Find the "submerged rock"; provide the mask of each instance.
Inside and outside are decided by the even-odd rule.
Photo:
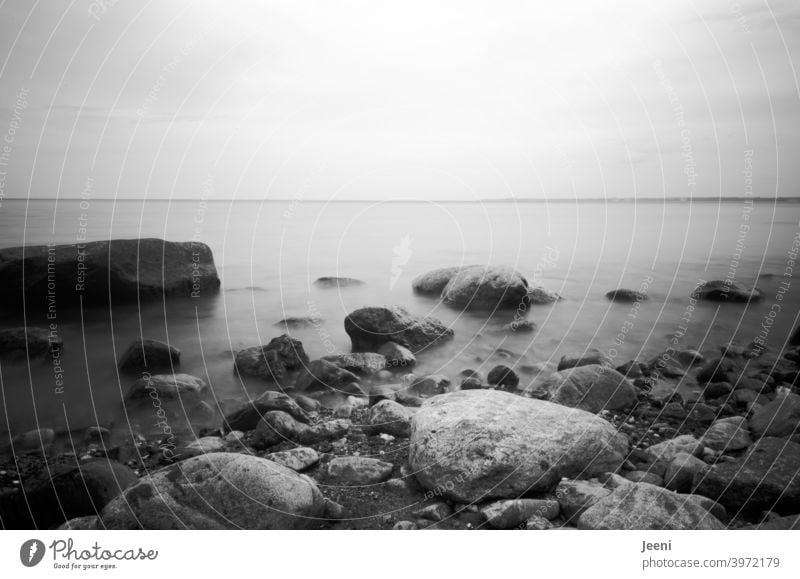
[[[747,302],[760,300],[763,296],[762,292],[756,288],[750,290],[738,283],[724,280],[714,280],[699,284],[692,294],[692,298],[697,299],[712,301]]]
[[[371,307],[358,309],[347,316],[344,322],[345,330],[351,339],[353,351],[375,351],[388,342],[394,342],[408,348],[411,352],[416,354],[442,342],[453,338],[453,331],[436,318],[414,316],[401,306]]]
[[[284,334],[271,340],[267,345],[253,347],[238,351],[235,356],[235,368],[241,375],[262,378],[280,383],[285,379],[290,372],[298,370],[309,364],[309,359],[300,341]]]
[[[644,301],[649,299],[646,293],[641,292],[629,289],[622,289],[622,288],[607,292],[604,296],[608,299],[615,302],[628,303]]]
[[[323,323],[324,319],[320,317],[304,316],[306,317],[288,317],[281,320],[274,325],[274,326],[289,329],[299,329],[316,327]]]
[[[197,297],[218,293],[220,284],[210,247],[200,242],[172,242],[159,239],[122,239],[69,245],[17,247],[0,250],[0,277],[5,281],[0,288],[0,307],[21,311],[23,294],[27,310],[48,307],[48,284],[54,284],[58,295],[58,308],[64,308],[93,305],[125,303],[176,296]]]
[[[309,478],[274,462],[250,455],[231,453],[212,453],[185,460],[143,478],[106,506],[101,515],[101,525],[109,529],[270,529],[277,530],[307,528],[325,513],[325,500],[314,482]]]
[[[246,403],[226,416],[223,421],[223,432],[238,431],[246,431],[254,429],[265,414],[271,411],[281,411],[285,412],[300,422],[309,423],[310,419],[308,412],[301,408],[297,402],[286,394],[279,392],[268,391],[256,399]]]
[[[121,372],[132,373],[147,371],[157,371],[172,370],[180,364],[180,351],[176,348],[160,341],[149,339],[141,339],[133,341],[121,356],[118,365]]]
[[[423,405],[412,420],[410,447],[410,463],[417,479],[424,488],[466,503],[488,498],[516,498],[527,492],[544,492],[552,489],[562,477],[590,476],[615,469],[622,463],[627,452],[627,439],[621,435],[607,422],[587,412],[494,390],[456,392],[434,397]]]
[[[299,375],[296,382],[297,388],[305,392],[327,391],[345,394],[353,394],[362,395],[363,393],[359,385],[359,378],[353,373],[325,359],[312,361]]]
[[[431,295],[440,296],[445,287],[456,274],[466,267],[478,267],[476,266],[456,266],[436,269],[416,277],[412,282],[412,289],[417,293],[424,295]]]
[[[344,277],[319,277],[314,282],[314,286],[321,288],[341,288],[365,285],[365,282],[354,278]]]
[[[60,352],[63,347],[63,341],[57,332],[52,332],[45,328],[29,326],[27,327],[18,327],[0,330],[0,358],[35,358]]]
[[[612,361],[605,353],[595,348],[592,348],[582,352],[564,355],[560,360],[557,369],[560,371],[572,368],[589,365],[610,365]]]
[[[637,401],[637,392],[632,383],[614,369],[606,366],[593,364],[566,369],[556,374],[545,384],[550,401],[595,413],[605,410],[614,411],[629,408],[635,405]]]
[[[366,376],[372,375],[384,369],[387,364],[386,358],[382,354],[376,353],[367,352],[363,353],[337,354],[321,357],[322,360],[333,363],[337,366],[355,374]]]

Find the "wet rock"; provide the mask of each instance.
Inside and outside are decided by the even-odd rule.
[[[568,369],[582,366],[593,365],[608,365],[612,362],[607,355],[598,349],[590,349],[585,352],[565,355],[561,359],[558,365],[558,371],[562,371]]]
[[[641,292],[629,289],[616,289],[606,293],[605,297],[610,300],[615,302],[626,303],[640,302],[649,299],[646,293]]]
[[[451,382],[449,378],[441,374],[435,374],[426,376],[418,379],[413,382],[410,389],[410,393],[426,397],[434,396],[448,392],[451,388]]]
[[[800,444],[779,438],[768,437],[758,440],[741,458],[715,465],[703,475],[696,478],[694,482],[694,493],[703,495],[717,501],[726,507],[730,513],[752,513],[764,510],[774,510],[782,514],[796,514],[800,508],[800,479],[797,475],[800,470]]]
[[[663,477],[653,472],[637,470],[633,471],[629,471],[624,475],[626,479],[634,483],[643,482],[661,487],[665,486]]]
[[[564,519],[568,522],[575,522],[584,511],[593,505],[599,500],[609,495],[612,491],[599,482],[570,480],[564,480],[559,483],[555,490],[555,495],[560,507],[560,511]]]
[[[297,401],[285,394],[280,392],[268,391],[252,401],[245,404],[240,408],[225,417],[223,423],[223,431],[228,432],[234,430],[247,431],[255,428],[267,412],[277,410],[285,412],[300,422],[308,423],[311,419],[307,411],[301,408]]]
[[[558,293],[551,291],[541,286],[529,286],[526,296],[528,302],[532,305],[543,305],[559,301],[563,298]]]
[[[727,358],[717,358],[709,361],[702,366],[698,372],[697,379],[699,383],[720,382],[726,382],[734,384],[740,379],[743,369],[743,365],[738,361]]]
[[[714,280],[699,284],[692,294],[692,299],[698,299],[712,301],[745,302],[760,300],[763,296],[762,292],[758,288],[749,289],[738,283],[724,280]]]
[[[319,462],[319,456],[313,448],[305,447],[299,447],[269,454],[264,457],[265,458],[290,469],[297,472],[300,472],[309,468]]]
[[[578,520],[578,529],[649,530],[724,530],[724,525],[696,503],[668,490],[645,483],[637,483],[619,487],[605,497],[596,502],[582,514]]]
[[[481,512],[486,518],[488,525],[497,529],[510,529],[519,527],[532,517],[538,516],[550,520],[555,519],[560,511],[559,503],[555,500],[541,499],[516,499],[493,502],[482,508]]]
[[[173,297],[200,297],[218,293],[220,284],[210,247],[200,242],[172,242],[159,239],[128,239],[83,243],[79,245],[35,246],[0,249],[0,275],[4,281],[0,290],[0,307],[21,311],[22,297],[26,296],[26,308],[30,314],[32,307],[46,308],[48,284],[53,282],[57,288],[59,309],[83,306],[128,303]]]
[[[547,530],[553,528],[553,524],[547,519],[538,515],[534,515],[534,516],[528,519],[525,524],[525,530]]]
[[[418,530],[418,526],[414,522],[405,520],[403,521],[399,521],[394,525],[393,530]]]
[[[176,348],[160,341],[149,339],[141,339],[132,342],[121,356],[118,365],[121,371],[127,373],[134,373],[146,371],[152,372],[157,371],[172,370],[180,364],[180,351]]]
[[[749,425],[747,420],[743,417],[731,417],[718,420],[711,425],[704,435],[702,441],[704,445],[714,450],[724,452],[734,452],[748,448],[752,443],[749,432]]]
[[[374,353],[352,353],[348,354],[339,354],[327,356],[323,356],[321,359],[332,363],[341,368],[358,375],[365,376],[369,376],[377,373],[385,368],[387,364],[386,358],[382,354]]]
[[[688,419],[703,425],[708,425],[715,421],[718,417],[719,411],[706,404],[699,403],[695,403],[688,408]]]
[[[317,400],[301,394],[293,393],[292,397],[299,407],[304,411],[308,413],[318,413],[321,408],[321,403]],[[297,416],[294,417],[299,419]]]
[[[756,524],[741,527],[741,530],[800,530],[800,514],[796,515],[775,518]]]
[[[271,340],[267,345],[253,347],[238,351],[235,356],[235,368],[243,376],[257,377],[281,383],[289,373],[306,367],[310,361],[301,342],[284,334]]]
[[[490,385],[508,389],[515,389],[519,383],[519,378],[512,368],[502,365],[497,365],[488,373],[487,380]]]
[[[344,277],[319,277],[314,282],[314,286],[325,289],[355,287],[365,285],[365,282],[354,278]]]
[[[688,500],[695,502],[696,504],[704,509],[721,522],[727,522],[729,518],[725,507],[713,500],[698,494],[681,494],[680,496]]]
[[[57,530],[100,530],[100,526],[98,528],[99,518],[96,514],[90,516],[76,517],[65,522],[59,526]]]
[[[375,385],[370,389],[369,398],[369,405],[372,406],[383,400],[391,400],[395,402],[398,391],[403,390],[403,384],[378,384],[380,385]]]
[[[637,392],[632,383],[612,368],[595,364],[576,367],[561,371],[550,378],[545,386],[549,394],[550,401],[567,406],[573,407],[595,413],[605,409],[610,411],[621,410],[634,406],[637,401]]]
[[[390,368],[411,368],[416,365],[416,357],[409,349],[394,342],[387,342],[378,349],[378,353],[384,356],[386,360],[386,366]]]
[[[0,330],[0,358],[7,359],[23,359],[27,357],[32,359],[60,352],[63,348],[63,341],[56,331],[52,333],[46,328],[29,326],[11,328]],[[0,270],[3,266],[0,262]]]
[[[565,476],[590,476],[618,468],[627,453],[627,439],[619,434],[609,423],[589,413],[543,401],[530,399],[499,391],[460,391],[435,397],[426,402],[412,419],[412,432],[410,442],[410,463],[417,479],[424,488],[440,492],[461,503],[490,498],[515,498],[524,493],[549,491]]]
[[[692,490],[693,481],[695,476],[702,477],[709,467],[703,460],[689,454],[681,452],[677,454],[673,460],[667,466],[664,478],[666,488],[677,492],[686,493]]]
[[[101,524],[110,529],[289,529],[306,528],[314,524],[316,519],[324,516],[325,500],[314,482],[309,478],[268,460],[249,455],[232,453],[212,453],[185,460],[143,478],[106,506],[101,515]]]
[[[188,412],[192,412],[200,408],[204,398],[209,391],[207,384],[200,378],[186,374],[157,374],[155,375],[146,375],[135,382],[130,386],[125,396],[125,405],[129,407],[144,403],[149,404],[157,402],[159,408],[174,415],[184,415]]]
[[[502,266],[468,266],[455,273],[442,291],[441,297],[445,304],[464,309],[475,310],[493,310],[497,308],[509,308],[516,309],[527,306],[530,302],[528,282],[523,276],[511,268]]]
[[[202,437],[188,444],[186,448],[199,451],[203,453],[220,452],[226,449],[227,444],[221,437],[210,436],[206,437]]]
[[[452,509],[444,502],[437,501],[414,512],[416,517],[435,522],[440,522],[446,519],[452,515]]]
[[[673,439],[658,443],[649,447],[645,450],[645,455],[650,458],[653,462],[660,462],[666,465],[671,462],[681,453],[685,453],[697,457],[702,457],[703,445],[698,439],[691,435],[682,435]]]
[[[411,420],[414,413],[395,401],[389,400],[383,400],[370,408],[368,417],[368,421],[374,432],[383,432],[398,437],[409,437]]]
[[[707,400],[729,395],[733,390],[732,385],[726,382],[715,382],[707,384],[703,391],[703,395]]]
[[[437,319],[430,317],[420,317],[410,314],[406,309],[399,306],[362,308],[351,313],[344,319],[345,330],[351,338],[353,351],[376,351],[384,344],[391,341],[403,346],[416,354],[453,337],[453,331]]]
[[[784,395],[777,396],[774,400],[761,407],[755,409],[750,420],[750,428],[756,436],[767,436],[780,437],[789,436],[800,431],[800,395],[789,393]]]
[[[365,457],[349,456],[347,457],[336,457],[328,463],[326,471],[326,482],[333,485],[352,486],[360,486],[376,484],[387,480],[391,475],[394,464],[383,461]]]
[[[305,392],[334,392],[344,394],[355,394],[360,395],[364,394],[359,384],[359,378],[353,373],[338,366],[328,360],[315,360],[304,369],[297,378],[296,382],[297,388]]]
[[[287,330],[312,328],[321,325],[324,321],[324,319],[320,317],[306,316],[302,316],[298,317],[287,317],[274,324],[277,327],[283,328]]]
[[[416,277],[412,282],[412,289],[418,294],[435,296],[439,297],[445,287],[455,275],[465,267],[472,267],[470,266],[458,266],[454,267],[449,267],[433,270]]]
[[[473,377],[469,377],[463,379],[460,385],[460,390],[478,390],[486,388],[480,378]]]

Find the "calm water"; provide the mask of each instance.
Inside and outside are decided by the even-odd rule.
[[[366,305],[403,304],[415,313],[435,315],[454,327],[456,339],[420,360],[419,373],[444,372],[453,376],[467,367],[488,371],[496,362],[530,364],[557,360],[563,353],[593,347],[615,350],[618,363],[659,353],[686,316],[688,296],[700,279],[723,279],[738,260],[735,280],[762,288],[767,298],[752,306],[702,304],[693,311],[683,343],[709,351],[733,338],[746,345],[758,334],[760,322],[773,305],[800,219],[800,204],[756,204],[748,214],[744,203],[702,204],[581,203],[519,204],[358,203],[95,201],[81,207],[79,201],[3,201],[0,207],[0,246],[73,242],[83,226],[89,240],[154,236],[174,240],[200,239],[212,247],[224,288],[216,299],[171,301],[165,311],[160,304],[114,311],[113,318],[103,311],[89,311],[83,316],[60,314],[59,329],[64,341],[65,395],[53,396],[53,375],[46,363],[4,363],[2,367],[2,406],[0,428],[15,432],[37,426],[77,430],[89,424],[108,424],[116,415],[129,379],[116,374],[115,360],[132,339],[144,336],[168,341],[182,350],[181,371],[207,379],[220,407],[267,388],[257,381],[241,384],[232,371],[232,350],[265,342],[282,332],[273,325],[283,317],[316,315],[325,318],[321,327],[294,331],[312,358],[350,348],[342,320],[351,310]],[[413,295],[409,284],[415,275],[436,267],[472,263],[512,265],[532,279],[566,298],[557,304],[533,307],[528,316],[539,325],[535,334],[501,335],[496,328],[511,319],[458,314],[433,300]],[[780,347],[797,321],[800,284],[791,284],[769,336],[770,344]],[[632,319],[629,306],[609,304],[603,294],[618,287],[638,288],[650,275],[649,300]],[[349,276],[367,281],[364,287],[322,291],[311,284],[319,276]],[[4,312],[0,321],[3,327],[22,324],[21,314]],[[635,322],[620,345],[614,342],[626,320]],[[514,353],[510,361],[493,352],[499,347]]]

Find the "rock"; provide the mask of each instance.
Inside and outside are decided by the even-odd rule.
[[[732,452],[748,448],[752,443],[749,433],[749,425],[747,420],[743,417],[732,417],[718,420],[711,425],[704,435],[702,441],[704,445],[714,450],[724,452]]]
[[[319,462],[319,457],[317,453],[313,448],[305,447],[298,447],[288,450],[268,454],[265,458],[294,471],[299,472],[307,469]]]
[[[763,296],[762,292],[756,288],[750,290],[735,282],[723,280],[714,280],[699,284],[692,294],[692,299],[698,299],[712,301],[747,302],[760,300]]]
[[[268,391],[256,399],[244,405],[224,418],[223,429],[226,433],[233,430],[247,431],[255,428],[267,412],[277,410],[285,412],[300,422],[309,423],[310,419],[308,412],[300,407],[296,400],[281,392]]]
[[[63,341],[56,331],[51,333],[49,329],[29,326],[27,327],[18,327],[0,330],[0,358],[11,359],[22,359],[26,357],[31,359],[53,354],[58,354],[63,347]],[[0,271],[4,267],[0,259]],[[1,255],[4,250],[0,250]]]
[[[416,517],[435,522],[440,522],[446,519],[452,515],[452,509],[444,502],[437,501],[414,512]]]
[[[126,405],[133,403],[155,400],[163,402],[170,401],[178,401],[182,407],[194,406],[200,403],[208,392],[208,386],[202,379],[186,374],[158,374],[154,375],[146,375],[135,382],[130,386],[125,396]]]
[[[441,374],[435,374],[426,376],[418,379],[413,382],[410,389],[411,393],[420,395],[426,397],[434,396],[448,392],[451,387],[451,382],[449,378]]]
[[[535,331],[536,327],[535,323],[529,320],[523,319],[518,319],[506,324],[501,327],[501,331],[506,332],[531,332]]]
[[[630,471],[625,474],[626,479],[634,483],[643,482],[661,487],[665,486],[663,477],[653,472],[637,470],[633,471]]]
[[[705,404],[699,403],[694,403],[688,409],[688,414],[687,419],[703,425],[709,425],[715,421],[718,417],[719,411]]]
[[[99,518],[96,514],[90,516],[76,517],[65,522],[59,526],[57,530],[101,530],[98,528]]]
[[[329,484],[345,486],[362,486],[376,484],[387,480],[391,475],[393,468],[392,463],[370,458],[355,456],[337,457],[328,463],[326,471],[326,480]]]
[[[392,368],[411,368],[416,365],[416,358],[412,352],[407,348],[391,341],[385,343],[378,349],[378,353],[384,356],[386,361],[386,366]]]
[[[558,371],[562,371],[568,369],[582,366],[593,365],[611,365],[611,359],[604,353],[597,349],[589,349],[582,353],[578,353],[562,356],[558,366]]]
[[[442,290],[441,297],[446,304],[464,309],[479,310],[493,310],[497,308],[509,308],[516,309],[527,306],[530,302],[528,282],[521,274],[509,267],[499,266],[468,266],[456,272]]]
[[[641,292],[629,289],[616,289],[606,293],[605,297],[611,301],[624,303],[641,302],[649,299],[646,293]]]
[[[341,368],[358,375],[365,376],[369,376],[377,373],[385,368],[387,364],[387,360],[382,354],[374,353],[353,353],[349,354],[339,354],[327,356],[320,358],[325,361],[330,362]]]
[[[329,520],[342,520],[346,518],[346,513],[345,508],[341,505],[325,497],[325,502],[324,517]]]
[[[557,517],[560,510],[559,504],[556,500],[540,499],[515,499],[494,502],[482,508],[481,511],[490,526],[497,529],[510,529],[519,527],[532,517],[538,516],[550,520]]]
[[[538,515],[534,515],[534,516],[528,519],[525,524],[525,530],[547,530],[553,528],[552,523],[547,519]]]
[[[44,310],[47,306],[48,285],[54,284],[58,295],[59,310],[73,307],[137,302],[176,296],[197,297],[217,294],[220,284],[210,247],[200,242],[171,242],[158,239],[130,239],[83,243],[72,245],[14,247],[0,250],[0,276],[4,281],[0,290],[0,307],[21,312],[23,294],[28,314],[38,307]]]
[[[57,526],[75,517],[96,516],[108,502],[137,480],[133,471],[118,462],[108,459],[95,459],[79,462],[75,459],[51,466],[43,467],[34,474],[21,476],[24,492],[10,497],[0,495],[0,515],[5,529],[45,529]]]
[[[318,423],[307,429],[302,431],[299,441],[303,444],[312,444],[335,439],[339,439],[347,435],[352,425],[351,421],[344,419],[336,419]]]
[[[365,285],[365,282],[354,278],[344,277],[319,277],[314,282],[314,286],[325,289],[353,287]]]
[[[763,379],[759,379],[747,377],[741,377],[733,387],[734,391],[745,390],[750,390],[758,393],[767,392],[771,390],[765,383]]]
[[[127,373],[136,373],[146,371],[171,371],[180,364],[180,351],[176,348],[160,341],[148,339],[140,339],[131,343],[120,358],[118,366],[121,371]]]
[[[301,394],[293,393],[292,397],[299,407],[304,411],[308,413],[318,413],[322,406],[319,401],[309,397]],[[295,418],[299,418],[296,415]]]
[[[750,428],[756,436],[764,436],[783,437],[792,435],[800,431],[800,395],[789,393],[784,395],[779,395],[771,402],[754,410],[753,414],[750,420]]]
[[[658,443],[649,447],[645,450],[645,455],[650,458],[653,462],[659,462],[665,464],[671,463],[679,454],[684,453],[697,457],[702,456],[703,444],[692,435],[682,435],[673,439]]]
[[[324,321],[322,317],[304,316],[300,317],[287,317],[274,324],[275,326],[289,330],[296,329],[302,329],[316,327],[320,326]]]
[[[207,437],[202,437],[188,444],[186,448],[194,450],[198,450],[204,453],[221,452],[227,447],[226,443],[221,437],[209,436]]]
[[[55,439],[55,430],[48,428],[40,428],[15,435],[12,439],[10,451],[14,454],[35,450],[45,453],[52,447]]]
[[[351,339],[353,351],[375,351],[388,342],[392,341],[405,347],[416,354],[442,342],[453,338],[453,331],[436,318],[414,316],[401,306],[377,307],[362,308],[351,313],[344,319],[345,330]]]
[[[394,525],[393,530],[418,530],[418,526],[414,522],[405,520],[403,521],[399,521]]]
[[[664,406],[660,414],[661,418],[683,421],[688,417],[688,413],[684,407],[680,403],[674,402],[670,402]]]
[[[469,377],[463,379],[460,385],[460,390],[478,390],[486,388],[480,378],[473,377]]]
[[[627,453],[627,439],[619,434],[608,422],[586,412],[494,390],[478,391],[473,390],[450,393],[432,398],[423,405],[412,420],[410,447],[410,465],[423,488],[442,493],[455,500],[467,503],[490,498],[515,498],[524,493],[549,491],[564,476],[591,476],[618,468]]]
[[[89,426],[84,433],[84,442],[91,444],[93,443],[103,445],[110,441],[110,432],[107,428],[100,426]]]
[[[230,453],[212,453],[188,459],[144,477],[105,507],[101,516],[101,524],[108,529],[272,529],[276,530],[307,528],[325,513],[325,500],[314,482],[309,478],[271,461],[250,455]]]
[[[764,510],[774,510],[782,514],[796,514],[800,508],[800,479],[797,475],[800,470],[800,445],[781,438],[765,437],[756,442],[741,458],[727,462],[719,463],[711,468],[702,476],[696,477],[694,481],[694,493],[708,497],[724,505],[730,513],[754,513]]]
[[[707,384],[703,391],[703,395],[707,400],[729,395],[733,390],[732,385],[726,382],[714,382]]]
[[[798,515],[779,517],[756,524],[742,527],[740,530],[800,530],[800,513]]]
[[[472,266],[456,266],[436,269],[420,275],[415,278],[412,282],[412,288],[417,294],[440,296],[445,287],[456,274],[466,267],[474,267]]]
[[[723,524],[694,502],[668,490],[645,483],[637,483],[619,487],[607,496],[598,500],[582,514],[578,520],[578,528],[588,530],[601,529],[624,530],[721,530],[725,528]]]
[[[261,420],[253,431],[251,444],[255,448],[261,450],[285,442],[298,443],[304,437],[309,426],[297,421],[287,413],[280,411],[270,411],[265,413]]]
[[[370,408],[368,416],[368,421],[374,432],[382,432],[390,434],[397,437],[410,437],[410,424],[413,413],[405,407],[394,401],[390,400],[384,400],[379,402]]]
[[[694,477],[703,475],[708,469],[708,465],[701,459],[686,453],[680,452],[675,457],[667,466],[664,478],[666,488],[673,491],[684,493],[691,491]]]
[[[610,367],[593,364],[571,368],[555,374],[545,385],[550,401],[567,406],[573,407],[595,413],[605,410],[613,411],[626,409],[635,405],[637,401],[637,393],[633,384],[620,374]]]
[[[681,494],[680,496],[694,502],[720,521],[725,523],[728,519],[728,515],[725,507],[709,498],[701,495],[693,494]]]
[[[400,384],[380,384],[372,387],[369,394],[369,405],[372,406],[383,400],[396,400],[397,392],[404,387]]]
[[[526,296],[528,301],[532,305],[543,305],[556,302],[562,299],[558,293],[548,290],[540,286],[532,286],[528,288],[528,292]]]
[[[248,376],[262,378],[280,383],[286,378],[289,373],[306,367],[310,362],[301,342],[284,334],[271,340],[267,345],[253,347],[238,351],[235,356],[235,369],[243,376]]]
[[[360,395],[364,394],[359,385],[359,378],[351,372],[342,368],[331,362],[324,360],[315,360],[304,369],[297,378],[296,384],[297,388],[305,392],[324,392],[329,391],[344,394],[355,394]]]
[[[575,522],[584,511],[593,505],[599,500],[610,494],[611,490],[597,482],[570,480],[564,480],[559,483],[555,490],[555,495],[560,507],[560,511],[564,519],[568,522]]]
[[[519,378],[512,368],[502,365],[497,365],[488,373],[487,380],[490,385],[504,387],[502,388],[513,389],[517,387],[519,383]]]

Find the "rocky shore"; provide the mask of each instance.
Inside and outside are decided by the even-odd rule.
[[[150,404],[166,426],[160,436],[134,432],[121,439],[102,427],[89,428],[70,453],[53,451],[56,433],[46,428],[16,436],[0,454],[0,519],[4,528],[295,529],[720,529],[800,528],[800,348],[796,343],[779,352],[753,345],[727,344],[701,351],[670,347],[651,359],[617,363],[607,352],[589,349],[562,357],[557,367],[527,378],[512,358],[488,371],[466,367],[457,375],[414,373],[417,361],[453,337],[453,330],[436,318],[415,316],[402,306],[367,307],[350,312],[342,322],[351,342],[351,351],[310,360],[301,341],[287,333],[235,353],[234,373],[264,381],[266,392],[221,413],[209,386],[180,365],[180,351],[155,339],[133,342],[117,363],[132,378],[124,403],[127,409]],[[536,304],[561,300],[561,296],[530,283],[512,268],[469,266],[438,269],[414,280],[414,291],[453,308],[475,312],[514,311],[519,329],[534,330],[527,316]],[[47,348],[34,328],[0,331],[0,356],[47,355]],[[711,282],[694,290],[693,299],[745,302],[760,298],[758,291],[723,282]],[[607,293],[610,300],[646,305],[643,289],[618,288]],[[171,428],[183,418],[197,414],[217,420],[217,426],[200,430]],[[324,278],[319,287],[335,289],[357,284],[350,278]],[[297,319],[279,322],[282,333],[303,324]]]

